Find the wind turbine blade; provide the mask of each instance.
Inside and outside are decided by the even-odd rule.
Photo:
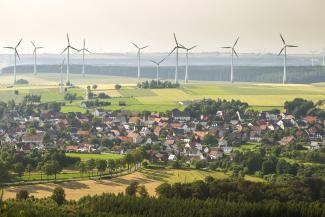
[[[236,46],[239,40],[239,37],[238,37],[235,42],[233,46],[234,48]]]
[[[157,65],[159,64],[155,61],[151,60],[148,60],[151,62]]]
[[[239,57],[236,51],[235,50],[234,48],[233,51],[237,58]]]
[[[281,39],[284,45],[286,44],[286,43],[281,33],[280,35]]]
[[[233,47],[222,47],[220,48],[227,49],[231,49]]]
[[[175,33],[173,33],[175,42],[178,47],[178,41],[177,41]]]
[[[17,48],[20,44],[23,39],[21,38],[19,42],[18,43],[15,48]]]
[[[88,52],[89,53],[93,53],[87,49],[84,50]]]
[[[20,61],[20,57],[16,49],[15,48],[15,53],[17,56]]]
[[[79,51],[79,50],[71,46],[69,47],[74,50]]]
[[[170,53],[166,56],[166,58],[170,56],[177,48],[178,47],[174,47]]]
[[[144,49],[150,46],[148,45],[143,47],[139,48],[141,49]]]
[[[85,43],[86,43],[84,38],[83,44],[85,49]]]
[[[36,47],[35,45],[32,40],[31,43],[32,44],[35,49]]]
[[[297,47],[299,46],[293,45],[287,45],[287,47]]]
[[[11,49],[16,49],[13,47],[4,47],[2,48]]]
[[[133,44],[137,49],[141,49],[133,42],[130,43]]]
[[[70,41],[68,33],[67,34],[67,40],[69,45],[70,45]]]
[[[36,47],[36,49],[43,49],[45,47]]]
[[[59,54],[61,55],[69,48],[67,47]]]
[[[285,45],[280,51],[278,55],[278,56],[281,55],[285,48]]]
[[[191,50],[197,47],[199,45],[194,45],[196,46],[193,46],[187,50]]]

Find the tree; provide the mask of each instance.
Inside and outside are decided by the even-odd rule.
[[[40,170],[41,180],[43,179],[43,169],[42,168],[44,164],[42,163],[44,162],[40,162],[37,164],[37,168],[36,168],[39,172]]]
[[[271,160],[266,160],[268,161],[264,161],[262,164],[262,173],[265,175],[275,173],[276,167],[275,163]]]
[[[95,169],[96,165],[96,163],[94,159],[90,159],[86,161],[86,166],[88,171],[91,171],[91,175],[93,176],[93,170]]]
[[[115,84],[115,89],[118,90],[122,88],[123,87],[119,84]]]
[[[17,163],[13,165],[14,169],[14,172],[17,173],[18,176],[22,176],[25,170],[25,168],[23,164],[21,163]]]
[[[171,198],[172,196],[172,190],[171,185],[167,183],[164,183],[160,185],[156,188],[156,193],[157,193],[159,197],[167,198]]]
[[[107,162],[107,166],[111,175],[112,175],[116,168],[116,164],[115,160],[111,159],[110,158]]]
[[[56,187],[53,192],[51,198],[53,200],[60,206],[65,202],[65,192],[63,188],[61,187]]]
[[[134,158],[132,154],[131,153],[127,153],[125,157],[125,161],[127,165],[128,169],[129,173],[131,169],[130,165],[134,163]]]
[[[52,160],[47,162],[46,162],[43,167],[43,169],[44,173],[48,176],[50,175],[54,175],[55,177],[55,182],[56,180],[57,175],[60,171],[61,172],[62,169],[58,161]]]
[[[215,182],[215,178],[211,176],[206,176],[205,178],[205,182],[208,183],[208,184],[213,182],[214,180]]]
[[[29,181],[30,179],[30,174],[32,170],[32,165],[31,164],[27,164],[26,169],[25,167],[25,172],[28,173],[29,177]]]
[[[126,195],[132,196],[136,196],[137,191],[138,189],[139,183],[137,182],[131,182],[127,188],[125,190]]]
[[[147,190],[145,186],[143,185],[142,185],[138,187],[138,193],[140,197],[148,197],[149,195]]]
[[[98,173],[99,171],[100,179],[102,175],[102,173],[104,173],[107,167],[107,163],[106,160],[100,160],[100,159],[96,161],[96,166]]]
[[[87,172],[87,167],[86,163],[82,162],[80,162],[78,166],[79,168],[80,175],[82,178],[83,174],[83,173]]]
[[[99,85],[95,84],[91,86],[93,87],[92,88],[95,90],[99,87],[97,86]]]
[[[16,200],[24,200],[28,199],[29,195],[28,191],[26,190],[21,190],[17,192],[16,195]]]

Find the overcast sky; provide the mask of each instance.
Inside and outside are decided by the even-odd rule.
[[[134,50],[130,43],[132,41],[144,45],[150,44],[147,52],[166,51],[171,49],[173,45],[172,33],[175,32],[180,42],[187,46],[198,44],[197,51],[221,51],[220,46],[231,45],[237,36],[241,36],[237,47],[238,52],[279,52],[281,45],[279,35],[281,31],[289,43],[298,44],[299,48],[290,50],[289,53],[306,53],[312,50],[321,50],[325,45],[325,0],[0,0],[0,53],[8,53],[2,46],[12,46],[16,44],[20,37],[24,37],[20,52],[32,52],[30,40],[35,41],[38,45],[45,46],[44,52],[60,52],[66,44],[66,32],[69,32],[72,44],[77,47],[81,46],[83,37],[87,40],[88,48],[96,52],[129,52]]]

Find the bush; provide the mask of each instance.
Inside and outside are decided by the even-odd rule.
[[[20,79],[16,81],[16,84],[28,84],[30,83],[26,80],[24,79]]]
[[[116,90],[118,90],[122,88],[123,87],[119,84],[116,84],[115,87]]]
[[[24,200],[28,199],[29,195],[28,191],[26,190],[21,190],[17,192],[16,195],[16,200]]]
[[[65,201],[65,193],[63,188],[61,187],[56,187],[54,190],[52,195],[51,197],[60,207]]]

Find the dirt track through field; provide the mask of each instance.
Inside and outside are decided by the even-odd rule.
[[[137,181],[141,185],[145,185],[148,191],[151,196],[155,196],[155,189],[161,182],[156,180],[145,177],[144,175],[136,171],[135,173],[115,178],[108,180],[96,180],[75,181],[65,182],[57,184],[52,183],[46,184],[29,185],[21,186],[15,186],[9,187],[4,189],[4,199],[15,198],[18,191],[22,190],[26,190],[29,192],[30,196],[34,196],[36,198],[42,198],[47,197],[51,195],[53,190],[56,186],[60,186],[64,188],[66,195],[66,200],[75,199],[73,200],[79,199],[84,196],[91,195],[99,195],[103,193],[112,193],[117,194],[125,191],[126,186],[127,186],[132,182]]]

